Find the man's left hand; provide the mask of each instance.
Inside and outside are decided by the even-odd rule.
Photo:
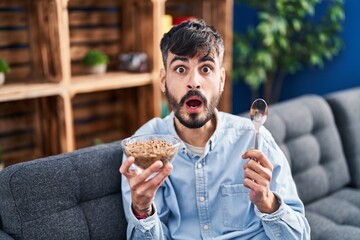
[[[279,203],[275,195],[270,189],[270,183],[272,178],[273,166],[264,154],[260,151],[253,148],[243,154],[242,157],[244,159],[249,159],[244,165],[244,185],[250,189],[250,201],[263,213],[267,213],[269,214],[275,212],[279,207]]]

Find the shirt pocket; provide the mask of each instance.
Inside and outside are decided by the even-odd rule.
[[[234,228],[240,230],[247,228],[247,224],[251,222],[249,218],[251,217],[252,204],[249,199],[249,194],[250,190],[242,184],[234,184],[228,185],[224,184],[221,188],[222,200],[223,224],[227,227]]]

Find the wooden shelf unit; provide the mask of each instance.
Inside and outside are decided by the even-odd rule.
[[[162,66],[159,44],[163,33],[163,20],[166,13],[175,17],[192,16],[203,19],[217,27],[224,37],[226,46],[224,65],[228,76],[231,70],[232,40],[232,14],[233,0],[120,0],[0,0],[0,58],[4,58],[10,63],[11,71],[7,76],[5,85],[0,86],[0,152],[6,165],[70,151],[101,142],[110,142],[129,136],[141,125],[153,117],[161,115],[161,95],[158,81],[159,71]],[[88,49],[100,49],[109,55],[110,61],[107,73],[100,75],[85,75],[80,61]],[[149,58],[150,71],[145,73],[132,73],[120,71],[118,61],[119,53],[145,52]],[[230,111],[231,84],[227,85],[219,108],[225,111]]]

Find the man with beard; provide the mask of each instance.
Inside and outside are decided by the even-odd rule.
[[[120,170],[122,177],[123,204],[128,223],[127,235],[128,239],[179,239],[183,240],[206,239],[309,239],[310,231],[308,223],[304,215],[304,207],[298,196],[287,160],[268,131],[264,127],[260,131],[259,150],[252,149],[253,143],[254,127],[250,120],[226,113],[220,112],[216,109],[225,84],[225,71],[222,65],[224,50],[223,40],[215,28],[208,26],[203,20],[191,20],[174,26],[162,39],[160,44],[164,67],[160,72],[161,90],[166,96],[172,111],[165,119],[153,118],[134,134],[169,134],[181,138],[181,146],[173,162],[163,166],[162,161],[157,161],[141,173],[132,170],[131,166],[134,162],[134,157],[124,158]],[[155,177],[149,177],[156,172]]]

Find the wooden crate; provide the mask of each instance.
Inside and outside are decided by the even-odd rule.
[[[76,148],[80,148],[93,145],[99,143],[105,143],[119,140],[131,135],[140,125],[139,121],[140,117],[137,116],[138,100],[138,92],[136,88],[131,88],[127,89],[123,89],[93,93],[79,94],[74,97],[72,107],[73,105],[75,138]]]
[[[151,5],[147,4],[143,5],[133,1],[105,0],[100,1],[88,0],[70,0],[68,4],[69,17],[70,37],[71,72],[73,76],[77,75],[81,75],[86,72],[81,63],[82,57],[91,49],[101,50],[109,56],[110,60],[108,67],[109,71],[119,71],[119,53],[137,52],[141,51],[153,55],[149,47],[149,41],[153,41],[147,37],[152,36],[152,32],[144,33],[142,28],[145,27],[148,32],[153,28],[148,29],[149,23],[145,23],[152,19],[151,14]],[[150,11],[150,17],[143,22],[139,20],[146,18],[141,16],[149,17]],[[145,41],[148,43],[140,44]]]
[[[17,83],[52,82],[56,82],[60,81],[61,75],[61,71],[58,34],[57,26],[58,22],[55,0],[49,1],[14,0],[10,1],[6,0],[0,0],[0,58],[3,58],[10,64],[11,70],[6,79],[6,84]]]
[[[84,74],[85,70],[81,64],[81,60],[89,49],[95,49],[100,50],[107,54],[110,58],[109,69],[113,70],[116,66],[115,62],[120,51],[121,9],[118,1],[114,0],[94,1],[74,0],[70,0],[68,4],[70,36],[70,41],[71,69],[72,75],[79,75]]]
[[[180,1],[172,0],[167,0],[166,5],[166,14],[170,14],[173,18],[173,19],[183,17],[193,17],[202,18],[201,1],[185,0]]]
[[[50,97],[48,98],[42,98],[27,100],[0,103],[0,150],[6,166],[19,162],[26,161],[46,156],[57,154],[63,151],[59,139],[64,132],[63,129],[63,119],[58,113],[62,106],[62,100],[58,97]]]

